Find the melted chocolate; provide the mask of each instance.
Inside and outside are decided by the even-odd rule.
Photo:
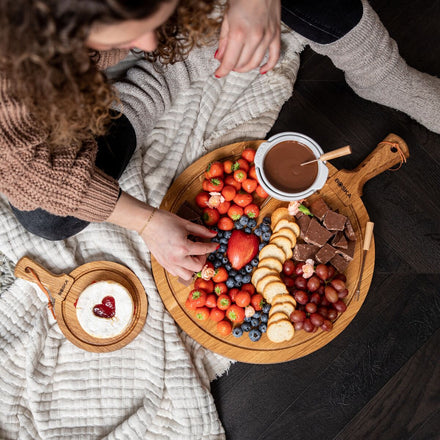
[[[276,145],[266,154],[263,165],[265,176],[274,187],[281,191],[288,193],[298,193],[306,190],[312,185],[316,178],[318,173],[318,163],[316,162],[304,166],[300,166],[301,163],[316,159],[312,150],[305,145],[295,141],[283,141]]]

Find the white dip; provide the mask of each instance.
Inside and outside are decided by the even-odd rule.
[[[84,331],[93,336],[99,338],[110,338],[118,335],[122,333],[132,321],[134,309],[132,298],[127,289],[118,283],[110,281],[101,281],[90,285],[81,293],[77,301],[76,308],[77,318]],[[111,318],[105,318],[96,316],[93,311],[94,306],[101,304],[103,299],[108,296],[114,298],[115,306],[115,315]]]

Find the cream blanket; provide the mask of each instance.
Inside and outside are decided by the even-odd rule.
[[[16,221],[5,199],[0,199],[0,250],[14,263],[25,254],[55,273],[68,273],[79,265],[96,260],[109,260],[124,264],[134,271],[146,289],[149,303],[147,322],[138,337],[127,346],[115,352],[99,354],[83,351],[66,340],[48,311],[44,296],[34,284],[18,279],[0,296],[0,438],[5,439],[173,439],[223,439],[224,433],[209,387],[209,382],[227,369],[231,361],[205,349],[182,333],[164,307],[152,277],[149,251],[137,234],[109,224],[93,224],[74,237],[61,242],[50,242],[28,234]],[[246,74],[230,74],[226,79],[216,80],[212,74],[217,63],[213,59],[214,48],[195,50],[186,62],[177,64],[161,72],[145,61],[138,62],[128,73],[128,80],[118,84],[124,109],[136,130],[138,147],[121,181],[122,189],[158,207],[174,177],[200,156],[212,149],[237,140],[263,138],[274,122],[283,103],[290,97],[298,66],[302,45],[295,34],[283,33],[282,60],[274,71],[262,76],[255,72]]]

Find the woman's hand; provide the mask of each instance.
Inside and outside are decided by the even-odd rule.
[[[229,4],[222,23],[218,50],[215,56],[221,63],[215,73],[216,78],[225,76],[231,71],[246,72],[259,66],[268,50],[270,52],[267,62],[260,69],[260,73],[265,73],[274,67],[279,57],[280,51],[281,6],[279,0],[229,0]]]
[[[203,226],[195,224],[167,211],[157,209],[141,236],[152,254],[156,259],[168,272],[185,280],[190,280],[195,272],[199,272],[203,267],[206,261],[207,254],[216,250],[219,244],[208,242],[196,242],[192,241],[187,237],[190,235],[204,239],[209,239],[215,236],[215,232],[212,232]]]
[[[167,211],[158,209],[153,213],[152,207],[122,191],[114,210],[106,221],[140,233],[142,238],[148,247],[151,253],[164,268],[173,275],[178,276],[184,280],[190,280],[194,273],[201,270],[206,261],[207,254],[216,250],[219,244],[213,243],[194,242],[187,238],[189,234],[204,239],[212,239],[216,234],[203,226],[194,224]]]

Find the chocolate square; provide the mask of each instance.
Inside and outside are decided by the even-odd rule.
[[[194,223],[196,223],[202,225],[203,223],[201,216],[202,215],[201,211],[197,210],[190,205],[187,201],[184,201],[182,205],[181,205],[176,213],[179,216]]]
[[[333,235],[333,233],[329,231],[319,224],[319,222],[314,218],[312,218],[307,229],[304,239],[307,243],[316,245],[322,247]]]
[[[347,239],[342,231],[338,231],[336,235],[331,242],[332,246],[336,247],[337,248],[347,249],[348,245]]]
[[[337,253],[342,256],[345,260],[350,261],[353,259],[355,248],[355,244],[357,244],[353,241],[350,241],[349,240],[347,249],[337,249]]]
[[[314,245],[309,244],[299,243],[294,247],[293,254],[293,258],[298,261],[305,261],[310,258],[314,258],[314,257],[319,249],[319,247]]]
[[[309,209],[313,215],[320,219],[322,221],[325,215],[330,209],[326,203],[323,199],[323,198],[319,197],[310,205]]]
[[[308,215],[303,214],[301,217],[297,216],[297,224],[299,225],[300,229],[300,238],[304,239],[304,237],[310,223],[312,217],[311,217]]]
[[[327,242],[316,254],[315,259],[320,263],[325,264],[333,258],[336,254],[336,249],[329,244]]]
[[[349,261],[346,260],[341,256],[337,254],[330,260],[330,264],[332,264],[335,269],[340,273],[344,273],[347,268],[349,264]]]
[[[345,225],[345,229],[344,231],[347,238],[352,241],[356,240],[356,235],[354,231],[353,227],[348,217]]]
[[[329,210],[325,215],[324,217],[323,224],[327,229],[335,231],[342,231],[344,230],[347,219],[347,217],[341,214],[339,214],[333,211]]]

